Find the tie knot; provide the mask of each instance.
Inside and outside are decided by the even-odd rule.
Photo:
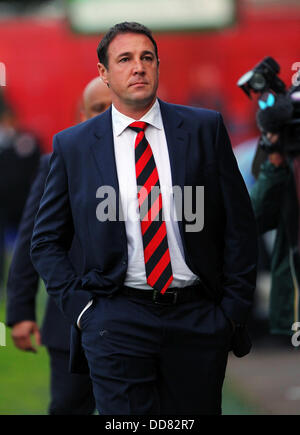
[[[129,125],[130,126],[128,127],[137,132],[145,131],[148,125],[146,122],[139,121],[135,121]]]

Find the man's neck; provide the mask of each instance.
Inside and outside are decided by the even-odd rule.
[[[151,108],[154,104],[156,100],[156,96],[151,103],[147,105],[142,107],[126,106],[121,106],[113,102],[114,105],[117,110],[124,115],[133,119],[138,120],[142,118]]]

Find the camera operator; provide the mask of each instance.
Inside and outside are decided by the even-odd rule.
[[[9,229],[17,230],[29,190],[36,171],[38,167],[40,155],[40,144],[38,138],[31,132],[20,127],[18,118],[13,108],[7,102],[1,94],[0,97],[0,298],[4,297],[4,282],[5,236]]]
[[[270,93],[263,95],[259,102],[260,108],[257,112],[257,123],[262,134],[259,141],[258,149],[263,157],[258,171],[256,167],[257,180],[252,189],[250,194],[257,222],[259,234],[262,234],[270,230],[276,229],[276,236],[271,259],[271,287],[269,317],[271,334],[292,334],[292,325],[299,320],[299,290],[298,283],[300,282],[299,237],[300,171],[300,134],[291,122],[295,112],[295,103],[299,92],[294,94],[283,93],[276,95]]]

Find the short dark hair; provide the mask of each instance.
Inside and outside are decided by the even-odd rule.
[[[134,22],[124,22],[117,24],[110,28],[104,36],[100,42],[97,48],[97,53],[100,64],[101,62],[108,69],[108,57],[107,53],[109,45],[114,38],[119,34],[132,33],[144,34],[150,39],[153,44],[157,60],[159,63],[158,55],[158,51],[156,42],[153,37],[151,31],[145,26],[141,24]]]

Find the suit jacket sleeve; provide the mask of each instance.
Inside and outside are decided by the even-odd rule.
[[[36,218],[33,232],[31,248],[31,255],[32,261],[36,269],[44,281],[47,291],[54,299],[60,309],[73,325],[75,324],[78,316],[84,307],[92,297],[91,292],[81,290],[81,277],[77,275],[68,257],[68,253],[74,236],[74,230],[71,209],[69,199],[68,182],[66,170],[63,157],[57,136],[55,136],[53,143],[53,153],[51,158],[49,174],[46,182],[45,189]]]
[[[38,288],[39,277],[31,261],[30,254],[30,246],[35,216],[38,210],[39,205],[44,189],[45,182],[49,169],[49,154],[41,157],[39,169],[28,196],[19,228],[13,256],[9,271],[7,285],[7,303],[6,322],[8,326],[12,326],[20,321],[29,320],[35,321],[35,300]]]
[[[256,279],[257,255],[257,231],[256,224],[249,195],[243,179],[239,171],[235,157],[233,153],[230,141],[221,116],[219,115],[217,130],[216,149],[218,160],[220,183],[223,199],[225,211],[225,220],[224,224],[225,230],[224,247],[223,287],[224,293],[221,305],[225,313],[233,320],[237,323],[245,323],[252,305]]]

